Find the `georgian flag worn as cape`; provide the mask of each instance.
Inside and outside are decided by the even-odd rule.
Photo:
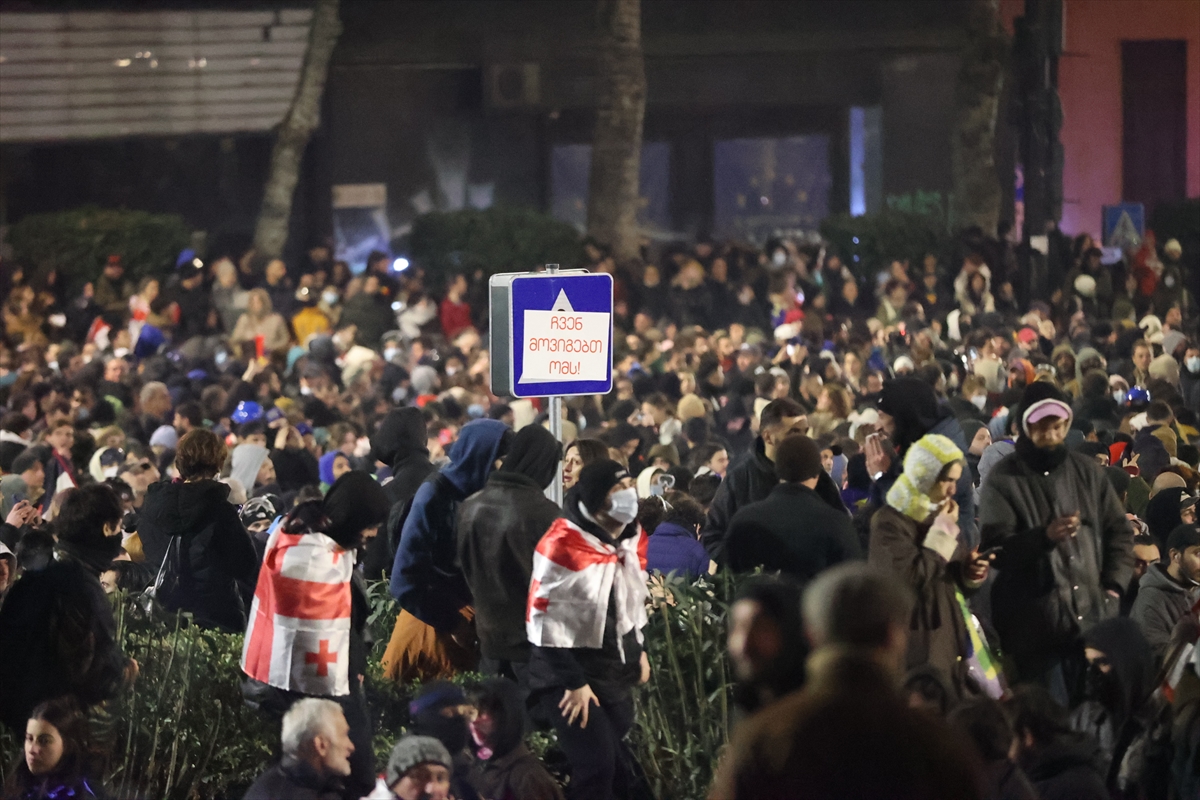
[[[645,604],[649,596],[646,585],[645,558],[647,538],[640,528],[638,535],[621,540],[613,547],[567,519],[559,517],[541,539],[535,551],[526,614],[527,638],[533,645],[564,648],[601,648],[610,594],[615,599],[618,648],[624,662],[623,638],[630,630],[635,630],[638,643],[642,642],[642,629],[647,623]]]
[[[318,696],[343,696],[349,694],[349,648],[351,617],[351,580],[354,563],[354,552],[344,550],[332,539],[321,533],[289,534],[277,528],[268,540],[249,617],[241,666],[249,677],[277,688]]]

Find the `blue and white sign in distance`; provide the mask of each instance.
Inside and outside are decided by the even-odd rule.
[[[612,389],[612,335],[613,283],[609,274],[570,273],[566,274],[543,273],[512,278],[510,292],[511,370],[513,395],[519,397],[607,394]]]

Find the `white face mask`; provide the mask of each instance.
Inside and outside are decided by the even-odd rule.
[[[335,305],[338,301],[338,294],[335,292],[326,292],[322,294],[322,301],[327,305]]]
[[[628,524],[636,518],[638,509],[638,498],[636,490],[632,488],[627,488],[619,491],[611,497],[611,508],[606,513],[615,520],[624,524]]]
[[[398,348],[385,348],[383,352],[383,356],[386,361],[390,362],[396,357],[399,352]]]
[[[1194,373],[1200,373],[1200,356],[1192,356],[1186,358],[1185,363],[1188,371]]]
[[[987,401],[987,395],[973,395],[970,400],[972,404],[980,410],[985,408]]]
[[[1126,392],[1121,390],[1114,390],[1112,393],[1113,400],[1119,404],[1124,403]]]
[[[788,257],[786,252],[782,250],[777,250],[772,256],[772,262],[777,267],[781,267],[785,265]]]

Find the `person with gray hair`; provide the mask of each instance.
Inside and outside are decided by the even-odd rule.
[[[801,604],[805,630],[815,649],[808,663],[808,683],[749,718],[737,729],[710,792],[709,800],[765,800],[801,797],[816,800],[851,797],[928,798],[967,800],[980,797],[980,768],[975,755],[940,721],[908,706],[900,691],[909,619],[914,600],[910,591],[888,574],[860,562],[847,562],[821,573],[805,591]],[[862,769],[868,756],[871,768]]]
[[[343,778],[351,774],[350,757],[355,749],[349,734],[349,726],[340,705],[334,701],[320,698],[305,698],[294,703],[283,716],[281,738],[282,759],[259,777],[244,796],[244,800],[338,800],[344,796]]]

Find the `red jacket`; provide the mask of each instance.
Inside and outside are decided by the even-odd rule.
[[[465,329],[473,327],[470,305],[464,302],[455,303],[448,297],[441,302],[439,315],[444,334],[447,339],[451,339]]]

